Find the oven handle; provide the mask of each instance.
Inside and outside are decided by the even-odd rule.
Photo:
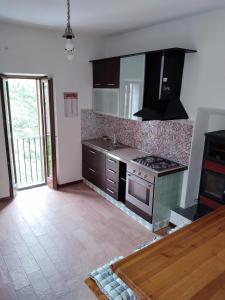
[[[154,185],[153,183],[147,182],[147,181],[136,176],[128,172],[127,173],[127,177],[129,181],[129,179],[135,181],[140,184],[148,188],[152,188]]]

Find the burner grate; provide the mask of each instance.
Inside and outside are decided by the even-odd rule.
[[[133,160],[133,161],[157,171],[163,171],[168,169],[175,168],[180,166],[180,164],[173,161],[168,160],[157,156],[144,156],[146,157],[141,157],[134,159]]]

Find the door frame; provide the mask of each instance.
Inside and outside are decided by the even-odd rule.
[[[53,85],[53,81],[52,77],[44,76],[39,78],[40,100],[41,113],[42,125],[42,129],[44,153],[44,162],[45,172],[46,184],[50,187],[56,190],[58,189],[57,176],[57,168],[56,147],[56,143],[55,138],[56,140],[55,129],[55,121],[54,100]],[[47,159],[48,155],[47,144],[46,136],[47,132],[46,115],[45,98],[43,86],[44,85],[44,81],[47,81],[48,85],[49,116],[50,120],[51,136],[52,154],[51,152],[52,160],[52,178],[48,177],[48,163]]]
[[[1,98],[2,114],[3,122],[4,136],[6,153],[7,163],[8,174],[9,182],[9,197],[11,201],[14,197],[13,179],[12,178],[11,162],[9,146],[8,137],[8,131],[7,127],[6,112],[5,102],[4,97],[5,99],[4,90],[3,79],[7,79],[7,77],[5,76],[1,76],[0,81],[0,94]]]
[[[39,82],[39,86],[41,90],[41,79],[48,79],[49,84],[50,82],[49,88],[50,104],[52,105],[50,110],[51,116],[51,126],[54,131],[53,135],[51,138],[54,145],[53,154],[54,155],[53,166],[54,172],[56,176],[53,181],[53,189],[57,189],[58,186],[57,181],[57,160],[56,156],[55,127],[55,118],[54,103],[53,82],[52,78],[47,75],[40,75],[18,74],[4,74],[0,73],[0,94],[2,109],[4,136],[6,153],[9,184],[9,197],[11,201],[14,197],[14,191],[12,175],[10,153],[8,139],[8,135],[6,115],[6,110],[4,98],[4,92],[3,79],[33,79]],[[46,146],[44,141],[43,147],[44,165],[45,180],[45,184],[47,184],[46,170],[46,161],[45,150]],[[38,90],[37,96],[39,99],[41,110],[43,103],[42,99],[42,94]],[[41,116],[42,128],[44,125],[44,120],[43,112],[41,112]],[[30,188],[38,187],[43,185],[43,184],[31,186]],[[52,140],[54,135],[54,141]]]

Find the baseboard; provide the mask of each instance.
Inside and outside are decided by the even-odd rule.
[[[83,181],[83,179],[75,181],[62,184],[58,184],[58,188],[61,188],[76,184],[84,182]]]
[[[12,201],[11,200],[11,198],[9,197],[2,197],[1,199],[0,197],[0,202]]]

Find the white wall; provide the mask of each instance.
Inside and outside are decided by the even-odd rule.
[[[187,188],[186,203],[183,204],[183,206],[191,206],[194,202],[194,200],[198,198],[199,188],[201,173],[202,161],[204,148],[205,138],[204,133],[209,132],[220,130],[225,130],[225,110],[219,109],[218,111],[217,109],[199,108],[197,113],[195,130],[194,133],[194,138],[192,148],[190,163],[189,176],[187,184]]]
[[[74,61],[70,62],[66,59],[64,51],[64,41],[61,37],[62,32],[58,32],[50,30],[36,29],[24,26],[0,23],[0,73],[20,73],[47,74],[53,76],[54,85],[56,120],[57,149],[58,171],[58,180],[60,184],[81,179],[81,150],[80,113],[78,118],[68,119],[64,118],[63,91],[78,91],[79,95],[79,108],[91,108],[91,98],[92,78],[91,65],[89,61],[92,57],[98,55],[99,39],[95,37],[87,36],[83,36],[76,38],[75,42],[76,54]],[[4,197],[8,196],[8,182],[4,144],[2,117],[0,112],[0,197]]]
[[[225,24],[225,10],[220,10],[159,25],[126,33],[121,35],[109,37],[105,39],[104,49],[102,56],[111,56],[157,49],[168,48],[177,46],[192,49],[196,49],[199,53],[187,55],[185,61],[183,80],[181,95],[181,99],[189,115],[190,119],[196,121],[198,108],[202,107],[216,109],[225,109],[225,36],[224,32]],[[189,173],[186,173],[183,188],[183,196],[181,205],[184,207],[192,205],[198,194],[199,181],[201,165],[201,158],[204,141],[204,134],[210,127],[213,123],[215,128],[219,127],[214,122],[201,118],[195,124],[195,130],[193,140],[191,158],[189,169]]]

